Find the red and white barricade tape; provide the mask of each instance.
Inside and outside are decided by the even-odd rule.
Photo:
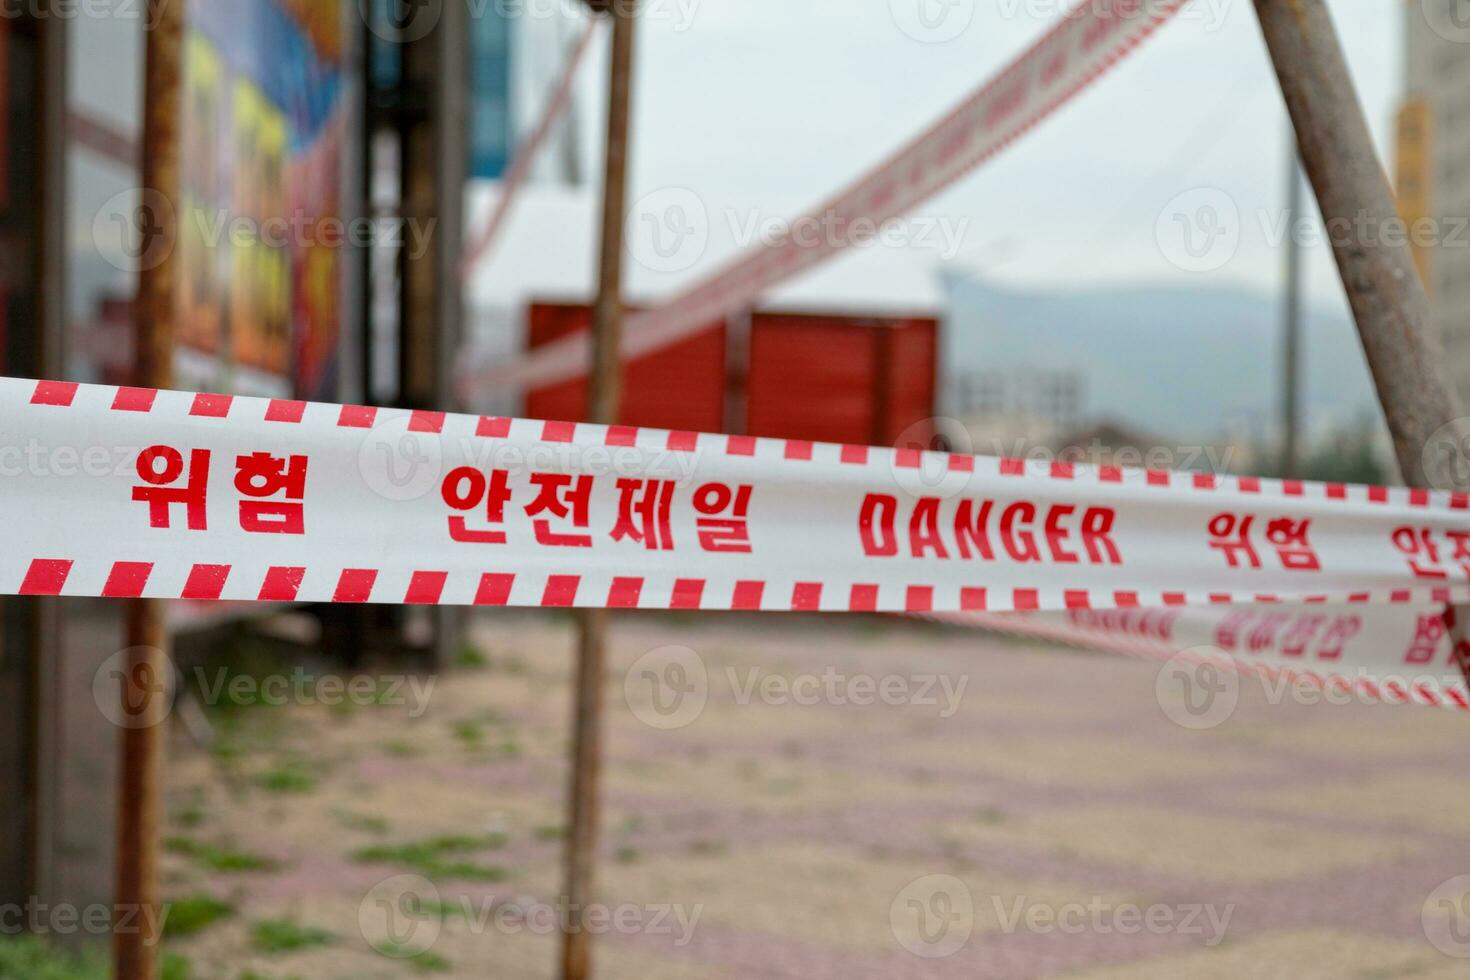
[[[828,215],[845,224],[871,221],[877,226],[904,213],[948,187],[1026,133],[1137,47],[1184,6],[1187,0],[1089,0],[1076,6],[1050,32],[933,126],[811,215],[825,225]],[[780,241],[753,250],[714,276],[681,293],[667,306],[629,316],[620,350],[626,359],[657,351],[749,306],[770,288],[834,256],[852,236],[838,234],[815,246],[788,232]],[[514,361],[469,372],[458,385],[467,401],[481,391],[525,390],[574,378],[588,370],[591,344],[584,332],[545,345]]]
[[[1242,606],[1178,609],[1075,610],[1065,613],[1007,613],[935,614],[929,618],[956,625],[977,627],[1147,659],[1216,665],[1231,671],[1308,683],[1330,694],[1366,702],[1470,709],[1470,692],[1457,664],[1441,606],[1405,604],[1367,608],[1359,606]]]
[[[0,378],[0,500],[11,517],[0,565],[0,593],[242,600],[885,612],[1029,611],[1295,603],[1390,604],[1464,603],[1470,596],[1470,495],[1056,464],[783,440],[397,410]]]

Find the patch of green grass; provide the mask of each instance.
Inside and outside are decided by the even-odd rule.
[[[485,736],[484,726],[481,722],[469,720],[452,723],[453,736],[468,748],[479,748],[484,744]]]
[[[688,850],[691,855],[708,857],[724,855],[729,851],[728,846],[722,842],[700,839],[692,842],[689,846]]]
[[[483,669],[489,667],[491,663],[490,658],[478,647],[472,644],[464,644],[458,650],[454,659],[454,666],[463,669]]]
[[[401,740],[393,740],[382,744],[382,749],[387,755],[399,758],[410,758],[420,756],[423,752],[417,745]]]
[[[188,958],[176,953],[165,953],[160,967],[160,980],[191,980],[194,976],[192,965]]]
[[[562,839],[564,835],[563,827],[556,825],[542,825],[536,827],[533,832],[534,838],[541,841],[554,841]]]
[[[616,861],[625,864],[629,864],[637,862],[641,856],[639,850],[635,847],[624,845],[617,849],[614,856]]]
[[[164,937],[179,937],[198,933],[216,922],[234,915],[236,910],[233,905],[206,894],[194,894],[166,904],[168,914],[164,924]]]
[[[502,866],[477,864],[464,859],[464,855],[502,848],[508,840],[505,834],[494,833],[477,837],[457,835],[447,835],[405,844],[372,846],[359,849],[352,853],[352,859],[360,863],[397,865],[411,868],[431,878],[461,879],[492,882],[505,881],[510,873]]]
[[[257,786],[269,792],[279,794],[306,794],[315,790],[318,778],[309,763],[300,759],[286,759],[277,762],[273,767],[257,775],[255,781]]]
[[[272,919],[257,922],[251,929],[251,945],[260,952],[273,955],[294,952],[329,945],[337,938],[327,930],[286,919]]]
[[[389,940],[375,946],[373,950],[383,956],[394,959],[411,966],[417,973],[443,973],[452,970],[452,963],[443,956],[428,950],[414,953],[409,946]]]
[[[171,815],[172,822],[182,829],[196,829],[205,822],[207,815],[202,799],[202,794],[196,793],[189,802],[173,811]]]
[[[0,980],[104,980],[108,975],[107,968],[100,952],[76,954],[54,948],[40,938],[30,936],[0,937]]]
[[[204,868],[221,873],[238,873],[276,870],[280,863],[267,857],[238,850],[228,845],[211,844],[184,837],[170,837],[164,843],[168,851],[190,857]]]
[[[339,824],[347,829],[380,835],[389,832],[389,823],[385,818],[376,815],[362,814],[340,809],[334,809],[332,814]]]

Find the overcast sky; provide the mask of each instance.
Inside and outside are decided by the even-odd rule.
[[[970,268],[1005,285],[1063,289],[1117,282],[1236,284],[1269,292],[1280,284],[1281,250],[1269,244],[1284,198],[1286,117],[1249,0],[1198,0],[1099,82],[1003,154],[923,209],[930,217],[968,220],[960,249],[952,260],[931,252],[920,259]],[[645,0],[645,18],[639,40],[633,199],[674,186],[726,205],[784,216],[815,205],[942,114],[1057,21],[1062,2],[1048,0]],[[1403,3],[1330,0],[1381,153],[1386,149],[1401,85]],[[1182,270],[1169,218],[1182,199],[1192,215],[1204,203],[1228,220],[1231,205],[1238,211],[1239,247],[1207,258],[1208,271]],[[1312,248],[1310,289],[1314,303],[1337,305],[1342,294],[1325,248]],[[598,104],[605,75],[605,51],[600,49],[582,78],[588,102]],[[932,31],[916,15],[925,4]]]

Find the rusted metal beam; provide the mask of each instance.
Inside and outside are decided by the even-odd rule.
[[[114,973],[117,980],[153,980],[158,974],[159,935],[149,925],[159,921],[158,860],[160,847],[162,776],[168,686],[162,682],[168,673],[166,610],[160,601],[136,600],[127,613],[127,662],[122,681],[123,717],[118,802],[115,906],[122,915],[114,931]],[[184,0],[148,0],[141,170],[142,191],[136,216],[141,264],[136,305],[135,384],[154,388],[171,386],[176,314],[177,205],[180,182],[180,137]],[[155,914],[138,914],[151,907]]]

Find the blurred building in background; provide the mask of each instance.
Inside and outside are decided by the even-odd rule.
[[[1398,117],[1396,179],[1401,214],[1410,225],[1425,216],[1436,221],[1433,247],[1416,247],[1416,260],[1430,292],[1434,315],[1443,336],[1448,362],[1462,400],[1470,402],[1470,228],[1465,227],[1470,220],[1470,7],[1461,0],[1416,0],[1405,3],[1406,95]]]

